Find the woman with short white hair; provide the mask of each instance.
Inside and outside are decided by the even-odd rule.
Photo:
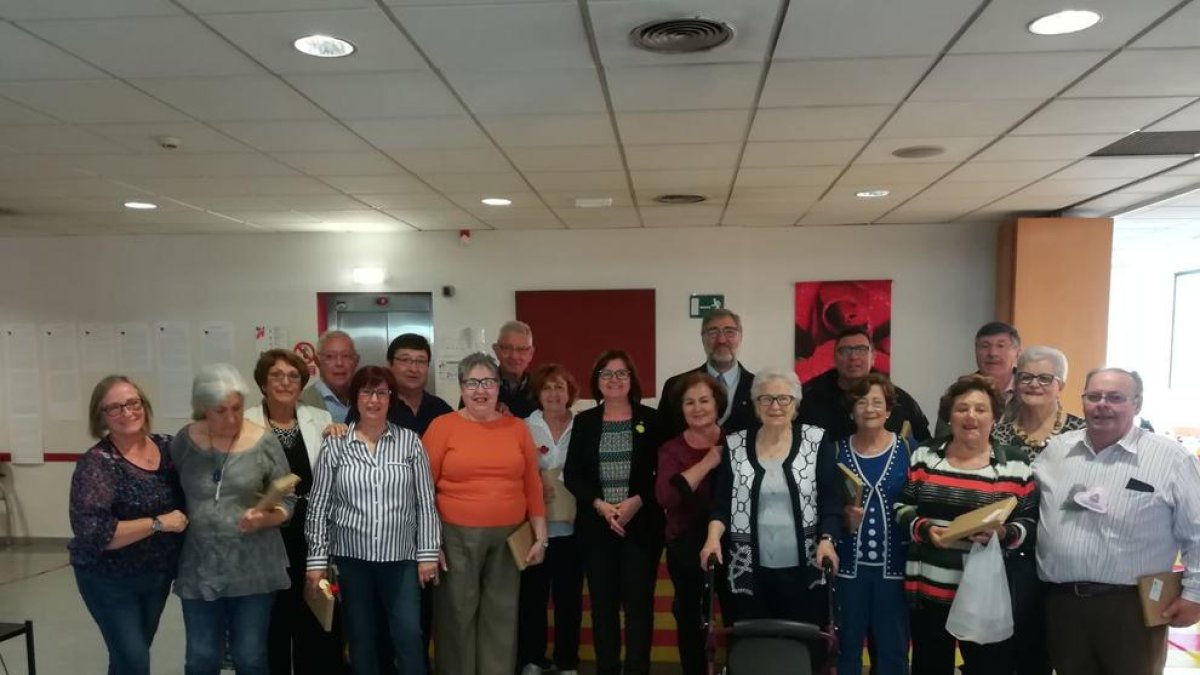
[[[268,671],[268,631],[275,592],[288,587],[287,558],[279,527],[290,517],[296,498],[286,498],[281,505],[264,512],[253,507],[270,482],[289,474],[289,466],[277,436],[243,418],[247,385],[235,368],[225,363],[202,367],[193,381],[192,404],[194,421],[180,430],[171,443],[170,454],[179,471],[189,519],[174,590],[180,596],[186,633],[185,675],[219,675],[228,632],[231,658],[238,675],[266,675]]]
[[[1024,350],[1017,360],[1014,384],[1016,395],[1010,413],[993,428],[992,437],[994,444],[1015,447],[1025,452],[1030,461],[1036,458],[1050,438],[1064,432],[1083,428],[1087,425],[1084,419],[1068,413],[1062,407],[1060,397],[1068,372],[1068,363],[1065,354],[1056,348],[1045,346],[1032,346]]]

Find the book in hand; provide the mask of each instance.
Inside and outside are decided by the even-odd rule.
[[[1168,624],[1169,620],[1162,616],[1162,612],[1182,593],[1182,572],[1165,572],[1139,577],[1137,581],[1138,592],[1143,614],[1144,626],[1153,627]]]
[[[306,589],[304,595],[306,603],[316,619],[325,632],[331,632],[336,601],[331,582],[327,579],[323,579],[320,583],[319,592],[310,592]]]
[[[301,479],[295,474],[288,474],[272,481],[257,503],[255,509],[261,511],[268,511],[281,504],[284,498],[293,494]]]
[[[967,538],[986,531],[995,529],[1004,523],[1017,505],[1018,501],[1014,495],[1005,499],[979,508],[960,515],[949,524],[941,536],[942,542],[949,542]]]
[[[841,463],[837,463],[837,468],[839,469],[841,481],[843,489],[843,494],[847,506],[859,507],[863,505],[864,489],[864,484],[858,475],[852,470]]]
[[[576,500],[566,487],[562,479],[562,468],[541,471],[541,477],[544,486],[550,487],[553,493],[553,498],[546,501],[546,517],[548,521],[574,522],[576,514]]]
[[[511,534],[507,539],[508,546],[518,570],[524,571],[529,565],[526,562],[526,557],[536,541],[536,537],[530,522],[526,521]]]

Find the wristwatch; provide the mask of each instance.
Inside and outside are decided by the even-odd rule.
[[[151,527],[152,533],[158,533],[162,531],[163,527],[162,523],[157,516],[152,517]]]
[[[836,544],[836,540],[832,535],[828,534],[824,534],[819,537],[819,542],[823,541],[827,541],[832,544]]]
[[[547,549],[549,546],[549,541],[547,538],[546,540],[542,540],[537,543],[540,543],[543,549]]]

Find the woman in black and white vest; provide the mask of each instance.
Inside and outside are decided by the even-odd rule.
[[[841,495],[818,492],[822,476],[836,475],[835,458],[817,453],[824,432],[821,428],[794,421],[802,393],[797,377],[792,371],[768,369],[757,373],[751,394],[760,426],[726,436],[727,449],[718,472],[711,519],[700,562],[703,567],[712,553],[727,565],[733,603],[733,620],[772,618],[821,624],[825,615],[825,593],[814,585],[820,578],[820,563],[828,559],[836,570],[838,562],[833,544],[844,532]]]

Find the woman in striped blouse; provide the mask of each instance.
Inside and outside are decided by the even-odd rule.
[[[428,458],[416,433],[388,422],[389,405],[397,405],[395,377],[385,368],[370,366],[360,369],[351,380],[349,396],[359,415],[344,434],[326,437],[313,472],[305,530],[308,543],[307,578],[310,593],[320,592],[316,586],[326,577],[331,555],[338,571],[353,674],[374,675],[379,672],[376,639],[376,604],[382,604],[399,672],[424,675],[426,669],[420,621],[420,589],[437,579],[440,530]]]
[[[1002,528],[973,537],[974,542],[987,543],[992,536],[1000,536],[1003,547],[1009,551],[1031,550],[1036,530],[1038,499],[1030,466],[1023,452],[1004,446],[993,446],[990,437],[996,417],[1003,409],[1002,398],[989,377],[973,374],[962,377],[948,388],[939,403],[939,417],[950,419],[952,435],[949,440],[937,440],[918,448],[913,455],[906,485],[896,503],[898,523],[907,528],[911,538],[906,567],[905,589],[910,603],[910,617],[913,648],[912,671],[921,675],[953,675],[955,639],[944,627],[963,572],[964,562],[972,541],[944,542],[941,537],[947,525],[957,516],[977,508],[1015,495],[1018,505]],[[962,641],[958,645],[970,675],[1011,675],[1016,660],[1011,640],[985,645]]]

